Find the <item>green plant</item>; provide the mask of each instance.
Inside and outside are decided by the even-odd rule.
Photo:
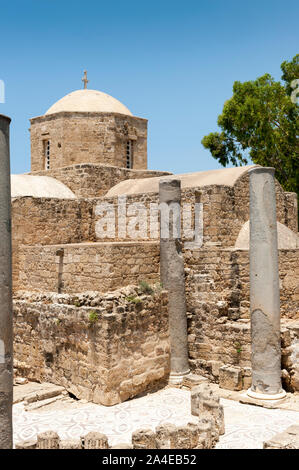
[[[126,296],[126,301],[137,304],[142,302],[140,298],[132,295],[131,295],[127,297]]]
[[[218,124],[221,132],[213,132],[205,136],[202,140],[203,146],[211,151],[212,156],[224,166],[230,163],[236,166],[252,162],[259,165],[275,167],[275,176],[286,191],[297,192],[299,195],[299,154],[298,137],[299,107],[294,88],[294,83],[299,76],[299,53],[290,62],[285,61],[281,65],[283,83],[275,80],[271,75],[266,74],[252,81],[242,82],[236,81],[233,86],[233,96],[224,103],[222,113],[218,118]]]
[[[95,324],[99,319],[99,315],[96,311],[92,310],[91,312],[90,310],[89,317],[89,323],[91,324]]]
[[[142,293],[152,295],[154,292],[153,288],[145,281],[140,281],[139,286],[139,288]]]
[[[236,349],[236,351],[239,355],[242,351],[242,347],[241,343],[237,342],[234,344],[234,345]]]
[[[59,326],[62,322],[62,320],[58,318],[56,320],[56,325]]]

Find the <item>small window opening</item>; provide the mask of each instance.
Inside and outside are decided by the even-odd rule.
[[[128,140],[126,146],[126,168],[131,169],[133,166],[133,144],[132,140]]]
[[[45,169],[48,170],[50,169],[50,141],[45,141],[44,144],[44,153],[45,165]]]

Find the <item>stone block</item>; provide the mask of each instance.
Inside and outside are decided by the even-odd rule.
[[[191,389],[196,386],[204,382],[207,382],[208,380],[207,378],[196,374],[191,373],[184,376],[183,380],[182,385]]]
[[[219,371],[219,386],[224,389],[233,390],[237,391],[243,389],[243,371],[240,367],[234,366],[229,366],[225,365],[227,366],[222,366]]]
[[[82,445],[81,440],[77,439],[78,440],[72,439],[68,439],[70,440],[61,440],[59,445],[59,449],[82,449]]]
[[[132,444],[134,449],[156,449],[156,445],[155,434],[151,429],[140,429],[133,432],[132,437]]]
[[[263,447],[265,449],[299,449],[299,424],[291,426],[281,433],[279,433],[274,436],[268,441],[264,442]]]
[[[176,426],[170,423],[164,423],[156,428],[156,445],[157,449],[170,449],[175,448],[176,442]]]
[[[37,444],[36,448],[39,449],[59,449],[59,448],[60,439],[57,433],[52,431],[47,431],[42,433],[38,434],[37,439]]]
[[[25,440],[27,441],[23,441],[15,445],[15,448],[18,449],[36,449],[37,443],[37,441],[35,440]]]
[[[184,426],[180,426],[178,427],[176,432],[177,436],[177,441],[176,445],[177,445],[176,449],[191,449],[191,431],[190,427],[188,425]]]
[[[107,436],[101,433],[97,432],[89,432],[84,438],[84,449],[107,449],[109,448],[108,444],[108,440]]]
[[[225,430],[224,421],[224,413],[222,405],[221,406],[219,398],[212,389],[211,384],[203,383],[191,391],[191,414],[200,418],[204,418],[211,422],[212,430],[212,434],[215,435],[215,439],[218,440],[219,434],[224,434]]]

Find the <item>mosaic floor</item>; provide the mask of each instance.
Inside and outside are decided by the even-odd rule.
[[[39,433],[48,430],[57,431],[62,439],[71,439],[80,437],[91,431],[99,431],[105,433],[108,437],[111,446],[121,442],[130,442],[132,432],[139,428],[154,428],[162,422],[171,422],[177,424],[185,424],[191,419],[191,415],[185,412],[190,409],[190,392],[173,388],[169,388],[158,392],[111,407],[104,406],[87,403],[74,402],[74,406],[62,407],[57,404],[57,409],[50,408],[26,412],[22,403],[14,404],[14,443],[33,438]],[[222,399],[221,401],[224,406],[225,416],[226,433],[221,438],[216,448],[236,449],[241,448],[262,448],[263,442],[290,425],[299,421],[299,412],[283,410],[272,410],[250,405],[246,405],[230,400]]]

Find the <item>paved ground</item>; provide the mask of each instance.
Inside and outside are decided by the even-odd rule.
[[[77,438],[91,431],[99,431],[107,434],[111,446],[121,442],[130,442],[131,433],[138,428],[154,428],[162,422],[172,422],[178,424],[186,424],[191,418],[190,411],[190,391],[173,388],[168,388],[161,391],[111,407],[107,407],[68,399],[64,401],[57,401],[44,407],[30,411],[25,411],[23,403],[14,404],[14,443],[37,437],[37,433],[49,430],[57,431],[62,439]],[[216,448],[227,448],[231,449],[242,448],[262,448],[263,442],[289,426],[299,421],[299,412],[279,409],[267,409],[255,406],[242,404],[231,400],[221,399],[225,412],[225,419],[226,433],[221,438]]]

